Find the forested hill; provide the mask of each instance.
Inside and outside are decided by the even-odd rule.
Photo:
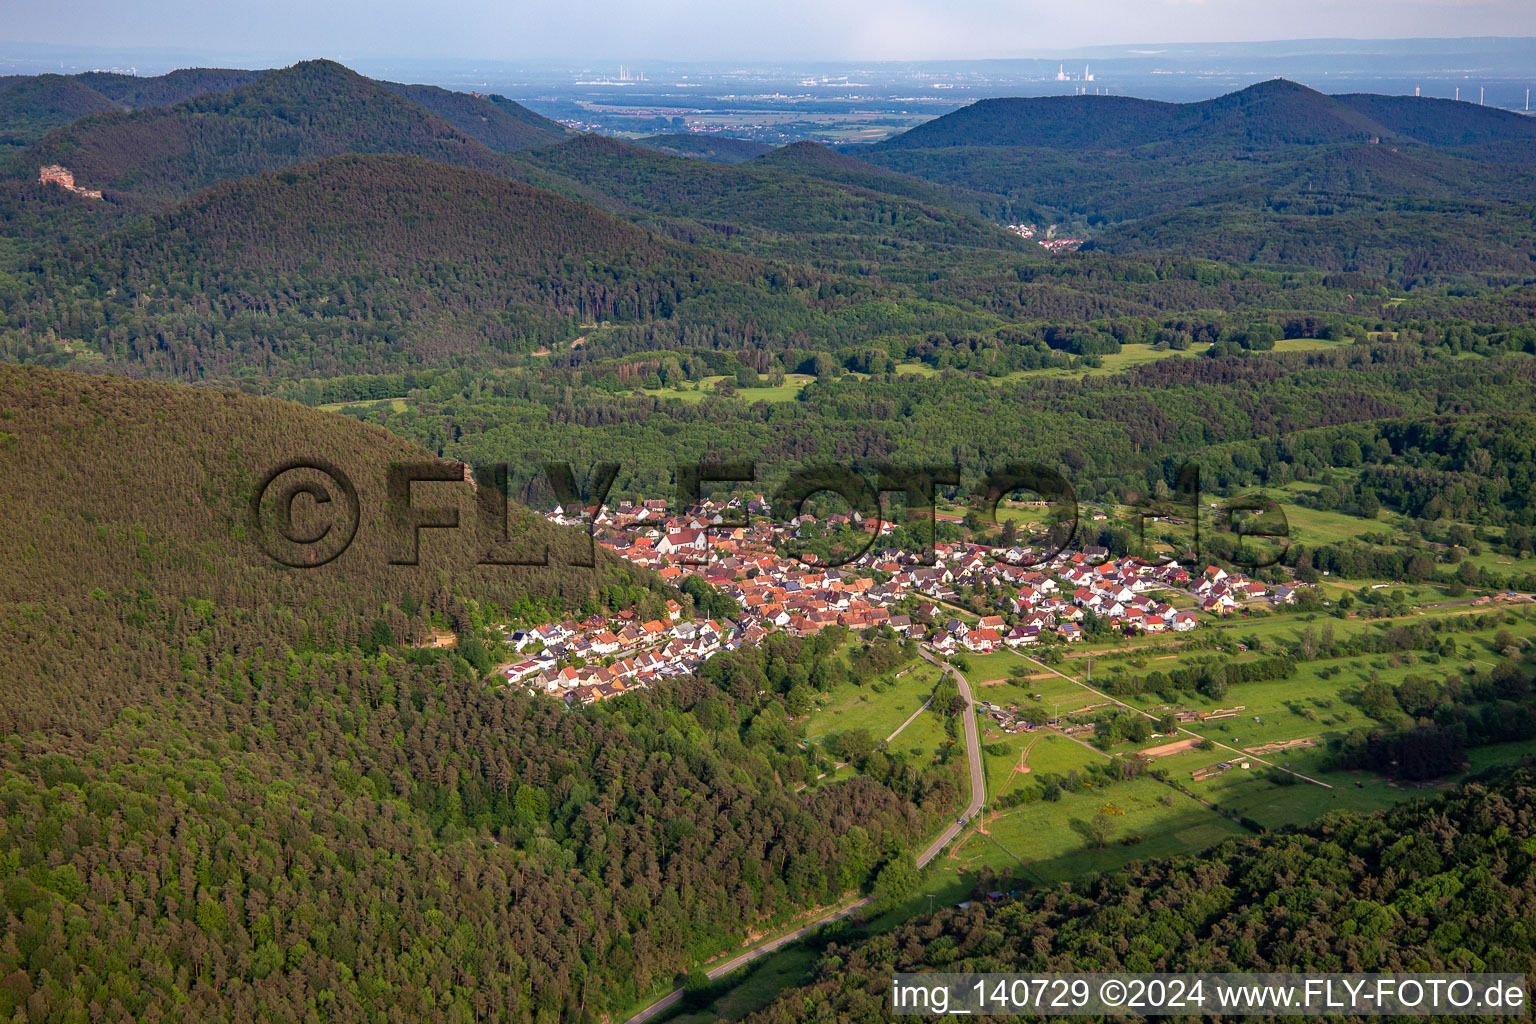
[[[107,72],[89,72],[73,75],[46,74],[0,78],[0,155],[10,148],[30,146],[49,132],[87,116],[182,102],[205,93],[226,90],[259,77],[269,72],[198,68],[177,70],[154,78]]]
[[[503,365],[540,347],[573,337],[583,322],[665,319],[678,304],[718,289],[730,290],[738,305],[770,268],[756,261],[661,239],[587,205],[501,178],[410,157],[348,156],[222,185],[128,230],[84,243],[31,280],[28,307],[11,325],[76,339],[114,370],[191,378],[255,374],[263,377],[399,370],[426,365]]]
[[[753,163],[781,171],[907,197],[939,207],[947,207],[992,219],[997,204],[981,194],[938,186],[907,174],[903,174],[813,142],[803,141],[781,147],[758,157]]]
[[[1449,101],[1359,94],[1333,97],[1278,78],[1215,99],[1178,104],[1114,96],[1087,96],[986,99],[923,124],[876,145],[877,150],[975,146],[999,146],[1113,150],[1149,146],[1209,151],[1370,141],[1448,145],[1531,139],[1536,125],[1516,114]]]
[[[807,676],[836,650],[791,640],[710,662],[716,676],[744,681],[739,694],[697,679],[583,710],[482,685],[490,654],[475,641],[489,622],[595,611],[602,600],[652,616],[663,605],[647,579],[607,562],[601,569],[470,567],[441,531],[424,531],[420,569],[385,564],[389,549],[376,538],[386,465],[426,454],[378,429],[284,403],[203,389],[9,367],[0,370],[0,510],[10,527],[0,570],[0,1018],[187,1022],[298,1021],[315,1012],[336,1020],[593,1022],[634,1005],[703,957],[738,944],[750,928],[856,889],[914,842],[925,821],[907,798],[864,778],[792,795],[777,772],[807,766],[774,702],[755,695]],[[251,551],[248,508],[256,482],[279,460],[319,456],[351,475],[363,504],[357,542],[329,566],[303,571],[276,567]],[[432,624],[460,630],[458,649],[433,653],[398,645]],[[467,484],[417,485],[417,501],[437,507]]]
[[[504,97],[456,92],[429,85],[407,85],[385,82],[380,84],[417,104],[493,150],[507,152],[555,143],[571,135],[569,129]]]
[[[348,153],[388,153],[418,155],[449,164],[493,170],[501,168],[501,156],[416,103],[331,61],[310,61],[270,73],[225,91],[208,93],[175,105],[95,116],[62,128],[16,159],[17,174],[36,176],[38,165],[60,164],[70,168],[80,186],[104,190],[110,197],[159,205],[221,181],[264,172],[327,156]]]
[[[998,204],[992,197],[950,189],[806,144],[730,167],[595,136],[576,138],[566,128],[504,98],[372,80],[330,61],[316,60],[269,72],[190,71],[174,82],[113,77],[98,80],[104,92],[92,91],[76,77],[47,82],[48,98],[34,97],[44,79],[25,79],[8,91],[16,94],[12,154],[3,163],[0,192],[15,193],[51,163],[69,168],[78,187],[103,191],[106,200],[90,217],[109,227],[111,208],[156,211],[215,184],[342,154],[412,155],[522,181],[645,223],[677,238],[761,256],[814,262],[910,259],[910,246],[960,246],[1018,253],[1033,247],[989,223]],[[20,235],[30,240],[58,233],[61,219],[27,198],[4,195],[0,204],[16,203]],[[134,101],[181,92],[191,95],[169,106],[134,107]],[[760,155],[758,147],[725,144],[733,158]],[[698,155],[698,146],[675,143],[660,147]],[[5,96],[0,92],[0,132],[7,131]]]
[[[72,76],[79,82],[123,105],[132,109],[173,105],[208,93],[225,91],[272,73],[271,70],[254,70],[211,68],[187,68],[174,70],[163,75],[143,77],[113,72],[93,71]]]
[[[118,104],[70,77],[48,74],[36,76],[0,78],[0,155],[11,148],[28,145],[54,129],[88,115],[119,110]]]
[[[838,239],[857,238],[865,247],[913,243],[984,248],[1019,253],[1034,247],[967,212],[944,189],[871,166],[864,175],[849,171],[859,163],[828,153],[832,161],[769,157],[728,164],[678,157],[592,134],[563,144],[516,154],[516,162],[577,183],[590,197],[616,211],[691,224],[703,239],[726,245],[747,245],[766,234],[765,247],[755,251],[776,255],[795,255],[796,249],[772,241],[786,236],[807,243],[806,256],[828,251],[810,242],[818,235],[835,249]],[[673,225],[669,230],[687,234],[685,226]]]
[[[782,994],[774,1004],[749,1018],[750,1024],[790,1024],[808,1020],[860,1024],[886,1022],[892,972],[1348,972],[1536,972],[1536,941],[1529,924],[1536,919],[1536,773],[1523,768],[1494,783],[1466,785],[1441,799],[1417,801],[1374,816],[1334,815],[1307,831],[1226,844],[1201,856],[1146,862],[1002,905],[949,909],[853,946],[830,945],[813,984]]]
[[[1332,97],[1277,78],[1210,100],[1178,105],[1109,95],[983,100],[873,146],[842,148],[870,162],[961,191],[989,196],[1009,221],[1033,223],[1110,251],[1183,254],[1219,260],[1390,276],[1405,288],[1483,278],[1498,286],[1520,283],[1536,253],[1529,242],[1530,202],[1536,180],[1536,123],[1517,114],[1460,102],[1360,94]]]
[[[212,93],[222,93],[276,73],[282,90],[295,88],[282,79],[294,77],[291,69],[283,71],[188,68],[149,78],[110,72],[89,72],[68,76],[53,74],[0,78],[0,146],[18,146],[37,142],[49,131],[90,115],[172,106]],[[433,86],[378,82],[382,87],[406,99],[492,149],[504,152],[556,142],[570,134],[568,129],[502,96],[454,92]],[[297,100],[305,98],[301,87],[291,94]]]
[[[551,566],[477,570],[474,566],[496,538],[481,531],[468,484],[440,484],[417,500],[461,509],[461,531],[427,533],[420,566],[396,565],[411,549],[385,516],[386,471],[392,462],[438,462],[433,454],[378,428],[291,404],[219,391],[29,368],[0,367],[0,471],[12,484],[0,496],[0,515],[17,527],[16,542],[0,546],[0,571],[7,581],[0,618],[0,675],[8,692],[0,704],[0,732],[90,734],[89,718],[161,692],[186,660],[222,650],[345,650],[369,637],[378,623],[402,641],[423,638],[431,614],[456,627],[482,602],[555,610],[579,608],[613,583],[664,590],[656,580],[607,557],[600,570],[568,568],[586,540],[513,506],[508,552],[556,546]],[[294,460],[321,460],[347,474],[357,491],[356,538],[333,562],[310,570],[285,569],[259,547],[250,506],[265,475]],[[316,512],[296,525],[301,534],[334,522]]]
[[[1340,94],[1332,98],[1400,135],[1429,145],[1453,147],[1536,140],[1536,120],[1500,109],[1445,99],[1371,94]]]
[[[774,147],[765,143],[725,136],[706,134],[663,134],[633,140],[635,145],[674,155],[725,163],[740,163],[772,151]]]

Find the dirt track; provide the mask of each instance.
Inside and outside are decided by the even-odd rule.
[[[1144,750],[1140,752],[1143,756],[1152,757],[1162,757],[1181,753],[1195,748],[1199,741],[1195,739],[1183,739]]]

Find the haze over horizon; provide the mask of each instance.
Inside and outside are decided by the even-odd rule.
[[[449,60],[595,61],[612,59],[725,60],[944,60],[1021,58],[1086,47],[1258,42],[1347,38],[1364,40],[1536,36],[1536,6],[1521,0],[1365,0],[1342,9],[1326,0],[1109,0],[1090,6],[974,0],[942,11],[910,0],[793,0],[769,9],[730,9],[696,0],[666,0],[640,8],[607,0],[503,9],[475,0],[445,0],[428,11],[397,0],[364,5],[351,0],[319,6],[288,0],[213,6],[181,0],[130,5],[84,0],[76,5],[20,5],[7,19],[0,48],[63,47],[128,52],[196,51],[212,59],[290,62],[322,54],[348,58],[403,58]]]

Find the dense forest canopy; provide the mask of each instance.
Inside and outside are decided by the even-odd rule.
[[[413,1019],[590,1020],[631,1003],[751,927],[864,886],[955,798],[951,773],[890,765],[889,784],[869,779],[793,794],[782,782],[808,766],[784,725],[783,697],[794,685],[829,685],[846,669],[827,660],[837,647],[787,640],[716,661],[707,677],[588,713],[513,691],[487,690],[466,652],[429,653],[403,646],[433,626],[471,633],[496,608],[531,621],[597,610],[605,600],[645,603],[661,583],[605,558],[598,568],[475,569],[475,544],[426,539],[420,568],[387,564],[394,540],[375,536],[386,511],[374,472],[423,453],[382,431],[271,399],[46,371],[0,370],[0,464],[13,487],[3,497],[9,521],[32,523],[25,543],[4,549],[3,722],[0,851],[0,1010],[34,1015],[91,1013],[104,1020],[280,1018],[317,999],[347,1019],[387,1019],[392,1008],[409,1008]],[[296,447],[355,476],[363,505],[359,540],[332,564],[308,572],[277,567],[248,541],[250,490],[273,461],[291,458]],[[555,529],[525,518],[513,529],[558,548]]]
[[[1536,956],[1528,925],[1536,911],[1536,886],[1530,849],[1535,827],[1532,772],[1527,768],[1486,784],[1469,785],[1441,799],[1419,801],[1375,817],[1335,816],[1307,831],[1228,844],[1201,857],[1135,863],[1123,870],[993,907],[981,901],[964,909],[947,909],[864,943],[828,945],[811,986],[784,993],[773,1005],[749,1018],[753,1024],[823,1020],[863,1024],[885,1020],[892,972],[1346,972],[1531,972]]]

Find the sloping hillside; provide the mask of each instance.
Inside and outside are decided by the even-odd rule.
[[[940,194],[931,186],[872,168],[863,175],[819,161],[798,161],[815,167],[815,174],[800,173],[791,157],[783,169],[766,158],[730,165],[676,157],[590,134],[564,144],[519,154],[517,159],[543,171],[564,176],[584,188],[607,197],[610,208],[627,214],[644,213],[724,227],[733,232],[745,227],[786,236],[854,236],[884,241],[894,240],[1019,250],[1018,240],[974,216],[873,186],[883,182],[926,195]],[[827,175],[862,177],[867,184],[845,183]]]
[[[452,91],[428,85],[404,85],[385,82],[381,85],[413,102],[452,125],[466,135],[499,152],[509,152],[558,142],[572,134],[565,127],[499,95],[484,96]]]
[[[770,167],[778,171],[904,197],[937,207],[953,209],[971,215],[995,219],[995,205],[983,194],[939,186],[813,142],[803,141],[778,148],[753,160],[754,165]]]
[[[420,566],[390,564],[409,556],[409,539],[390,525],[385,478],[391,463],[442,464],[429,453],[377,427],[288,403],[213,390],[20,367],[0,366],[0,466],[8,483],[0,497],[0,514],[20,529],[15,542],[0,547],[0,571],[8,581],[0,604],[1,732],[53,731],[104,714],[162,690],[181,650],[221,648],[243,634],[250,645],[345,647],[363,640],[379,620],[400,640],[419,640],[429,629],[425,613],[402,610],[402,594],[451,623],[468,614],[466,600],[545,604],[552,610],[576,608],[615,580],[656,586],[655,581],[609,557],[598,571],[568,567],[583,539],[513,507],[508,550],[556,549],[550,566],[473,570],[488,545],[468,485],[436,485],[419,500],[461,509],[462,530],[425,533]],[[333,561],[314,569],[287,569],[262,548],[264,542],[291,560],[318,559],[328,544],[290,545],[256,526],[251,505],[266,475],[293,461],[328,464],[349,477],[356,491],[355,539]],[[294,536],[331,525],[339,536],[346,530],[341,490],[328,486],[329,504],[297,507]],[[196,640],[200,630],[214,624],[230,633]]]
[[[30,145],[52,130],[89,115],[120,110],[119,104],[71,77],[49,74],[30,77],[0,78],[0,154],[8,148]]]
[[[424,531],[419,568],[389,564],[384,473],[394,460],[432,457],[379,429],[289,404],[211,390],[3,366],[0,382],[0,508],[11,528],[0,552],[0,806],[0,1017],[41,1020],[59,1014],[112,1023],[297,1020],[314,1011],[348,1021],[404,1017],[434,1024],[610,1019],[711,952],[736,947],[751,928],[835,898],[916,839],[920,819],[911,804],[866,779],[791,795],[759,747],[744,754],[727,694],[690,679],[589,710],[484,687],[474,651],[417,651],[399,645],[437,623],[468,631],[491,616],[585,614],[612,598],[654,614],[662,605],[651,579],[607,562],[599,569],[483,567],[467,532]],[[354,480],[362,508],[355,542],[331,564],[304,571],[275,565],[253,545],[251,502],[264,475],[292,458],[325,459]],[[467,483],[418,485],[416,501],[438,507],[458,496],[471,521]],[[297,526],[308,534],[342,495],[322,505],[300,496]],[[514,513],[513,535],[553,541],[565,534]]]
[[[427,364],[495,365],[573,335],[581,322],[663,319],[680,300],[723,286],[755,280],[764,271],[758,263],[666,241],[588,206],[516,182],[407,156],[344,157],[219,186],[124,232],[83,244],[34,280],[36,306],[25,315],[35,331],[49,325],[62,337],[75,339],[83,357],[123,371],[194,378],[249,373],[263,377],[396,370]],[[60,289],[59,274],[78,285]]]
[[[740,163],[772,151],[774,147],[765,143],[711,134],[662,134],[634,140],[633,145],[673,155],[724,163]]]
[[[163,204],[215,183],[343,153],[388,153],[418,155],[449,164],[490,169],[499,167],[497,154],[409,100],[335,63],[313,60],[274,72],[226,91],[205,94],[177,105],[88,118],[59,130],[30,151],[26,165],[59,163],[71,169],[80,185],[103,190],[113,197]]]
[[[1369,94],[1344,94],[1333,98],[1397,134],[1431,145],[1454,147],[1503,142],[1518,142],[1536,139],[1536,120],[1507,111],[1471,103],[1443,99]]]

